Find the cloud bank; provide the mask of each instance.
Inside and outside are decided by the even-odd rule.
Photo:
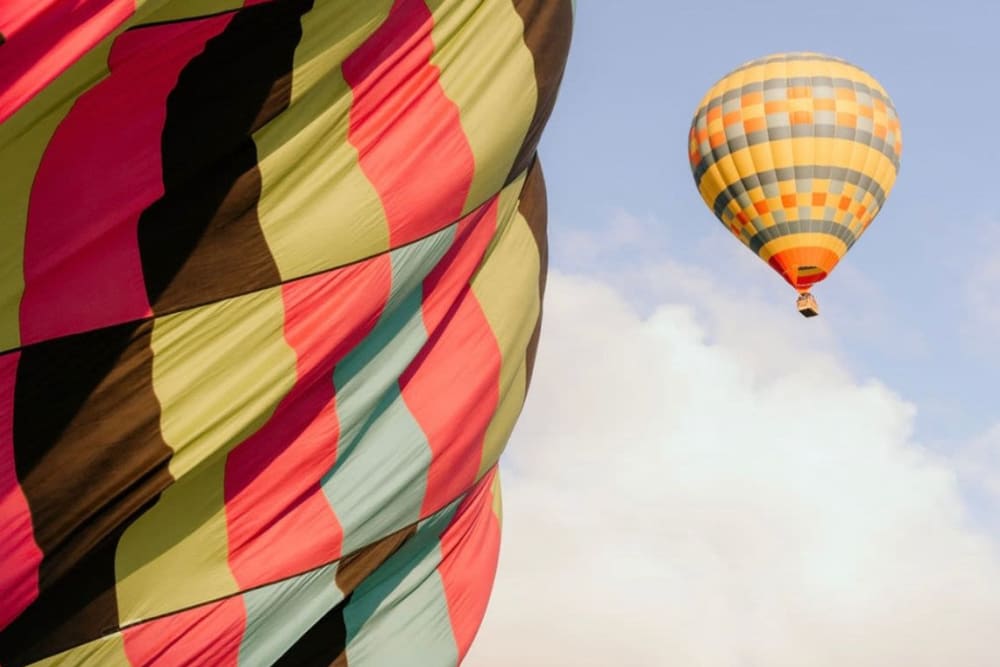
[[[709,274],[670,262],[622,269],[631,275],[619,281],[550,273],[539,356],[527,406],[503,460],[504,534],[499,573],[485,622],[464,665],[471,667],[543,666],[854,667],[994,667],[1000,663],[1000,543],[970,517],[961,489],[961,463],[922,448],[911,433],[916,409],[877,381],[858,382],[839,360],[823,319],[803,322],[789,302],[782,308],[758,300],[752,291],[724,294]],[[630,290],[648,288],[654,306],[637,313]],[[976,465],[1000,465],[976,448]]]

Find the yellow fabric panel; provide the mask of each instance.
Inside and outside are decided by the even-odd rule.
[[[154,390],[161,404],[161,429],[165,442],[175,451],[169,469],[177,481],[162,494],[158,503],[131,525],[121,538],[115,559],[120,623],[129,623],[237,592],[237,585],[229,570],[223,482],[226,453],[263,425],[296,381],[296,356],[284,339],[284,308],[280,288],[273,288],[156,320],[152,336]]]
[[[467,213],[479,206],[502,187],[526,135],[537,104],[537,88],[532,55],[524,41],[522,20],[510,1],[471,3],[455,0],[427,0],[435,21],[431,37],[436,47],[430,61],[440,69],[440,82],[446,96],[458,106],[462,126],[473,153],[476,167],[473,180],[463,211]]]
[[[64,72],[0,126],[0,142],[6,163],[17,167],[5,170],[0,180],[0,286],[0,351],[18,347],[20,342],[19,307],[24,288],[23,275],[23,261],[24,241],[31,187],[49,141],[79,95],[109,75],[107,62],[114,39],[120,34],[120,30],[113,33]]]
[[[773,171],[775,168],[772,147],[767,143],[762,144],[755,144],[748,147],[751,162],[755,165],[757,171]]]
[[[99,665],[103,667],[133,667],[132,663],[128,660],[121,633],[116,633],[97,640],[90,642],[36,662],[31,663],[31,667],[77,667],[81,665]]]
[[[846,243],[831,235],[820,233],[799,233],[783,236],[768,242],[762,246],[758,254],[764,261],[769,261],[771,257],[780,252],[800,247],[819,247],[828,249],[833,252],[839,257],[843,256],[847,249]]]
[[[486,432],[478,477],[484,475],[497,461],[507,441],[523,405],[526,391],[526,364],[525,353],[540,312],[539,275],[541,260],[536,242],[528,223],[518,210],[518,197],[526,175],[522,176],[501,194],[498,215],[498,229],[484,260],[472,281],[472,289],[497,340],[501,356],[499,404]]]
[[[295,54],[290,107],[255,133],[262,187],[258,208],[259,221],[283,280],[287,280],[366,258],[389,249],[388,225],[379,196],[359,166],[357,150],[348,140],[349,113],[354,97],[342,73],[341,62],[370,36],[388,16],[391,0],[350,3],[319,3],[302,18],[303,35]]]
[[[732,178],[731,183],[738,183],[741,178],[756,173],[760,170],[759,166],[753,161],[753,153],[749,150],[745,150],[734,153],[732,162],[735,167],[736,174],[725,173],[727,179]]]

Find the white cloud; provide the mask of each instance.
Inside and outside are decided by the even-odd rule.
[[[956,467],[912,442],[914,408],[876,381],[859,383],[843,368],[824,319],[802,320],[791,303],[765,303],[739,284],[729,291],[712,274],[676,263],[632,267],[600,280],[550,273],[539,357],[527,406],[504,458],[504,534],[499,574],[485,622],[465,664],[471,667],[529,666],[868,667],[996,667],[1000,653],[994,632],[1000,625],[1000,549],[966,517]],[[658,306],[647,317],[637,313],[620,290],[642,289]]]
[[[976,510],[980,520],[994,530],[1000,536],[1000,421],[984,433],[954,448],[950,455],[954,460],[965,493]]]

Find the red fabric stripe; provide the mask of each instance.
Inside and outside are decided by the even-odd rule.
[[[498,201],[494,199],[468,216],[459,224],[455,243],[439,264],[423,282],[423,319],[429,335],[428,341],[400,379],[402,395],[409,409],[426,434],[432,453],[422,513],[423,517],[439,509],[473,485],[479,467],[485,432],[498,404],[501,355],[495,336],[470,286],[470,281],[495,233]]]
[[[285,317],[285,338],[297,355],[297,382],[266,425],[229,454],[226,470],[226,503],[230,548],[230,566],[241,588],[259,585],[316,567],[341,555],[343,530],[319,485],[322,477],[334,464],[339,431],[332,378],[334,366],[374,328],[390,294],[392,270],[390,256],[383,255],[366,262],[311,279],[294,282],[284,287]]]
[[[0,30],[6,38],[0,58],[0,123],[4,122],[29,100],[87,51],[106,37],[133,13],[136,0],[77,0],[73,2],[62,0],[4,0],[0,5]]]
[[[396,0],[386,20],[372,36],[343,62],[343,75],[353,90],[354,99],[350,114],[349,140],[359,151],[360,166],[380,196],[388,220],[391,246],[396,247],[438,230],[460,216],[471,184],[475,167],[474,157],[460,123],[458,108],[445,95],[439,81],[439,69],[429,62],[434,49],[431,37],[433,22],[431,13],[423,0]]]
[[[25,289],[20,308],[22,342],[26,344],[148,316],[151,312],[145,290],[137,239],[137,223],[141,212],[163,194],[160,146],[168,96],[182,70],[231,19],[231,14],[193,22],[167,24],[123,33],[115,42],[109,60],[111,75],[79,98],[55,133],[39,166],[31,196],[24,252]]]
[[[133,665],[211,665],[215,667],[237,667],[240,647],[245,628],[246,612],[242,596],[235,596],[221,601],[130,627],[122,631],[126,655]]]
[[[493,495],[490,489],[497,473],[495,466],[461,503],[451,523],[440,539],[442,562],[437,568],[443,584],[454,637],[459,651],[459,663],[465,657],[484,618],[495,578],[499,556],[501,528],[499,520],[493,509]]]
[[[38,569],[43,556],[34,538],[30,508],[16,476],[13,441],[14,392],[19,352],[0,357],[0,524],[3,536],[0,540],[0,631],[13,621],[38,595]]]

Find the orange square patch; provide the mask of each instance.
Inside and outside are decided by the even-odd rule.
[[[857,127],[857,115],[841,112],[837,114],[836,121],[838,125],[854,128]]]
[[[812,123],[812,113],[808,111],[795,111],[790,113],[790,121],[793,125],[806,124]]]

